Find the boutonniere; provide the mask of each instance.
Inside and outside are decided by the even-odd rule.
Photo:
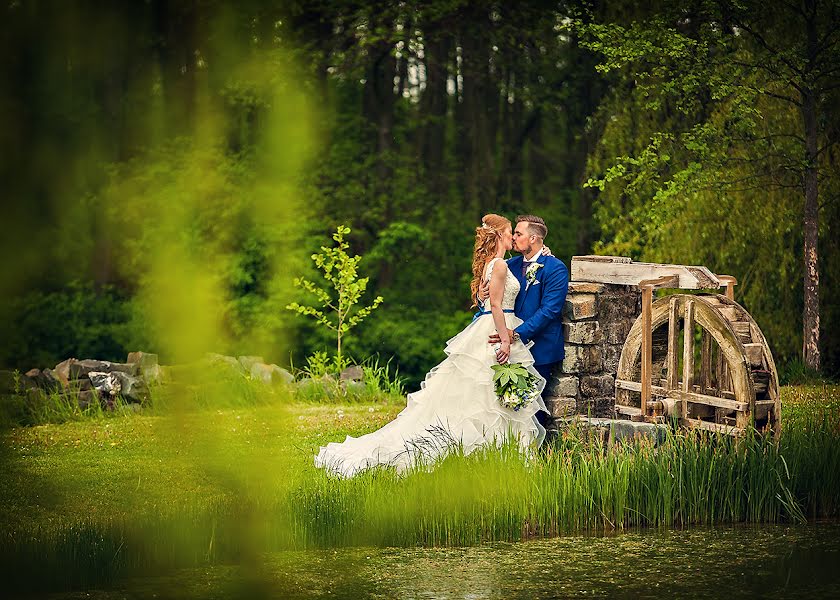
[[[526,292],[530,285],[537,282],[537,274],[538,270],[544,266],[542,263],[533,262],[527,267],[525,277],[527,283],[526,286]]]

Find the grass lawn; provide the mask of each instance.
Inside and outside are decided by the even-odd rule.
[[[372,471],[348,480],[337,480],[314,468],[312,460],[320,445],[375,430],[395,417],[403,406],[384,403],[323,404],[278,402],[262,405],[180,412],[173,405],[160,415],[135,414],[5,430],[0,441],[0,563],[4,579],[12,588],[43,579],[46,589],[75,589],[129,574],[165,572],[172,568],[241,560],[276,549],[351,546],[471,545],[490,540],[516,540],[575,531],[602,531],[630,527],[752,522],[800,521],[806,518],[836,518],[840,512],[840,385],[783,388],[783,432],[780,444],[761,438],[742,440],[678,432],[658,447],[651,443],[620,445],[608,451],[581,430],[566,431],[529,462],[514,452],[491,452],[445,460],[431,472],[419,471],[400,478],[387,471]]]
[[[359,435],[375,429],[390,421],[403,407],[386,404],[315,405],[305,403],[205,411],[168,416],[145,416],[139,415],[18,428],[5,432],[2,438],[3,485],[0,489],[0,522],[9,529],[28,528],[80,519],[130,517],[234,501],[241,492],[274,495],[278,489],[286,489],[296,476],[313,472],[312,458],[321,444],[342,439],[344,435]]]

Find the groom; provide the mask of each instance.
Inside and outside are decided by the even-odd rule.
[[[517,216],[513,237],[513,248],[522,254],[507,261],[510,270],[519,280],[521,287],[514,306],[515,315],[525,321],[514,330],[509,331],[512,340],[517,336],[525,343],[533,340],[533,345],[530,349],[535,361],[534,367],[547,381],[555,367],[564,359],[564,337],[561,317],[568,289],[568,272],[565,264],[554,256],[543,254],[544,240],[547,234],[547,228],[543,219],[532,215]],[[490,294],[486,285],[479,293],[482,300]],[[538,418],[541,424],[545,425],[546,416],[540,411]],[[490,343],[499,343],[498,334],[490,336]]]

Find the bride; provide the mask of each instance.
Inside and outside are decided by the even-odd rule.
[[[536,413],[546,408],[539,394],[526,406],[516,411],[503,407],[495,396],[491,365],[510,361],[521,364],[538,379],[541,392],[546,382],[533,367],[534,359],[522,341],[510,339],[509,333],[523,322],[512,313],[520,286],[518,279],[509,270],[503,255],[512,249],[512,228],[509,219],[489,213],[476,230],[471,291],[474,299],[482,281],[489,280],[490,294],[476,317],[464,330],[448,341],[444,351],[448,356],[428,373],[419,391],[407,395],[407,405],[395,419],[378,430],[358,438],[347,436],[342,443],[333,442],[321,447],[314,464],[340,477],[350,477],[370,467],[389,466],[401,473],[414,466],[428,465],[452,451],[461,449],[465,455],[483,446],[502,443],[506,439],[515,439],[523,451],[541,445],[546,432],[536,417]],[[488,336],[498,332],[502,343],[493,346],[488,343]]]

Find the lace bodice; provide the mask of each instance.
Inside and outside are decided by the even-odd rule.
[[[502,304],[503,309],[513,310],[516,298],[520,290],[520,284],[517,278],[508,269],[505,286]],[[495,258],[488,262],[485,268],[484,280],[489,280],[495,264],[504,259]],[[490,300],[489,296],[484,302],[482,306],[482,311],[487,312],[491,310]]]

